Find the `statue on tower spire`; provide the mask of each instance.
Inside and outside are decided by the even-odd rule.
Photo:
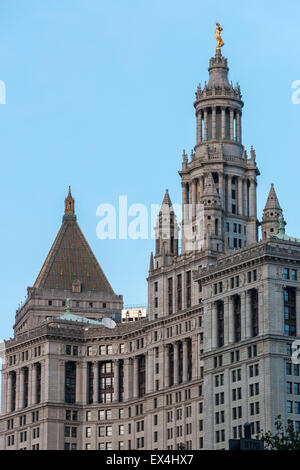
[[[224,46],[224,42],[221,36],[221,31],[222,33],[223,29],[218,22],[217,24],[216,22],[216,26],[217,26],[215,34],[217,42],[217,46],[216,50],[217,52],[221,52],[221,48]]]

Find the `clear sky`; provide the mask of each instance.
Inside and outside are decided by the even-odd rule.
[[[243,139],[247,149],[254,145],[261,174],[258,191],[259,218],[272,182],[274,184],[288,224],[287,233],[300,237],[299,206],[300,186],[299,182],[300,106],[292,104],[292,82],[300,80],[299,35],[300,1],[294,0],[284,2],[265,0],[237,1],[157,0],[0,0],[0,80],[4,81],[7,89],[6,104],[0,106],[0,198],[1,204],[0,241],[1,264],[0,271],[0,306],[1,322],[0,339],[11,336],[15,310],[26,295],[26,286],[32,286],[60,226],[68,184],[72,187],[79,224],[116,293],[123,294],[126,305],[147,303],[147,287],[146,280],[153,240],[99,240],[96,235],[97,222],[96,209],[100,203],[117,203],[119,195],[128,195],[128,203],[160,203],[167,187],[174,203],[180,203],[181,189],[179,175],[182,149],[189,151],[195,144],[195,123],[193,103],[197,84],[208,79],[208,62],[215,50],[215,24],[218,20],[224,28],[224,55],[229,58],[230,77],[234,82],[239,81],[245,103],[243,119]]]

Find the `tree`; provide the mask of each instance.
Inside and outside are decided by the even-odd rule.
[[[265,443],[265,450],[279,450],[283,451],[288,450],[300,450],[300,433],[295,431],[294,427],[293,422],[289,420],[286,427],[282,422],[280,414],[275,421],[275,425],[276,431],[274,434],[270,431],[261,434],[258,438],[263,440]]]

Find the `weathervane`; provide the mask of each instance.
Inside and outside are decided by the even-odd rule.
[[[224,42],[221,36],[221,31],[222,33],[223,29],[218,22],[217,24],[216,22],[216,26],[217,26],[215,34],[217,42],[217,46],[216,51],[219,52],[220,52],[222,47],[224,46]]]

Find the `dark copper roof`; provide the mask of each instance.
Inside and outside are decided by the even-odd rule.
[[[82,291],[104,291],[110,294],[114,294],[113,290],[98,262],[87,242],[76,220],[76,215],[67,216],[65,212],[62,225],[47,257],[34,285],[35,288],[58,289],[72,289],[73,282],[79,280],[81,284]]]

